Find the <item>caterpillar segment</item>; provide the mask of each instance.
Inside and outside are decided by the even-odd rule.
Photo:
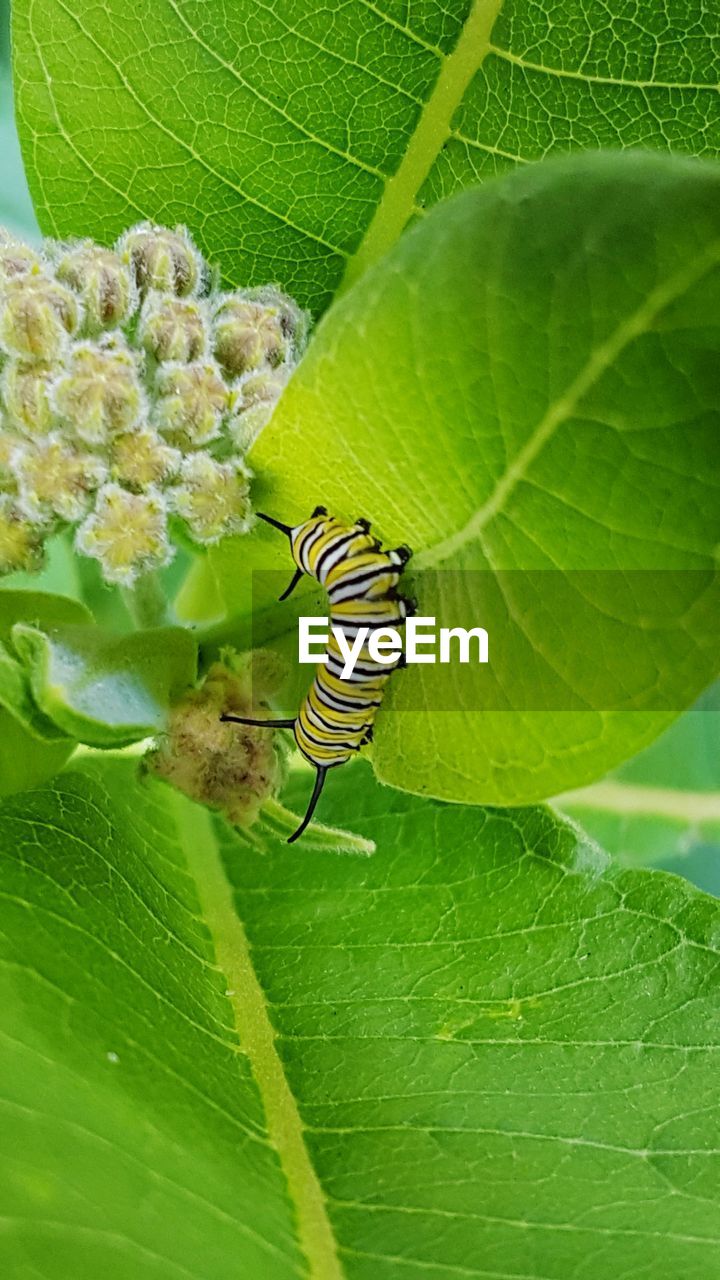
[[[371,524],[362,518],[349,525],[317,506],[309,519],[292,528],[261,512],[258,516],[287,536],[296,569],[290,583],[279,599],[286,599],[306,574],[323,586],[328,594],[331,627],[341,630],[347,642],[353,643],[361,629],[398,628],[414,611],[415,603],[398,593],[401,576],[412,553],[405,545],[386,551],[371,533]],[[298,749],[316,770],[315,783],[305,816],[287,842],[292,843],[303,834],[315,811],[328,771],[347,762],[372,739],[374,721],[392,672],[405,664],[402,654],[389,663],[377,663],[365,643],[359,654],[351,675],[343,679],[344,657],[331,628],[325,662],[319,663],[311,686],[294,720],[258,720],[223,714],[222,720],[271,728],[292,728]]]

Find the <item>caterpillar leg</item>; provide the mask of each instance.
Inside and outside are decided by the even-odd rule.
[[[364,533],[369,533],[371,529],[371,522],[365,518],[358,518],[355,522],[356,526],[360,528]]]
[[[312,513],[311,518],[315,518],[319,516],[324,516],[328,515],[326,507],[319,505],[315,507]]]
[[[293,843],[302,835],[311,820],[321,793],[324,783],[327,769],[316,765],[316,777],[313,790],[306,813],[300,825],[297,829],[288,839],[287,843]]]
[[[283,601],[289,597],[301,580],[304,575],[302,570],[298,568],[295,572],[289,585],[283,593],[278,598],[279,601]]]
[[[403,565],[409,561],[413,554],[411,549],[405,544],[402,544],[395,548],[391,554],[397,555]]]

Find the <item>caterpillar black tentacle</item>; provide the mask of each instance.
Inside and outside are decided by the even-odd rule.
[[[353,640],[361,629],[395,628],[416,611],[417,601],[407,600],[397,591],[400,577],[413,552],[405,545],[383,552],[381,542],[370,535],[371,523],[362,517],[349,526],[318,505],[310,518],[293,528],[259,511],[259,517],[288,536],[297,571],[280,599],[287,599],[305,573],[325,588],[329,597],[331,625]],[[374,720],[391,673],[406,664],[402,653],[389,663],[378,663],[364,645],[350,677],[342,678],[344,661],[335,636],[331,632],[326,661],[319,664],[312,685],[294,720],[254,720],[223,714],[222,720],[271,728],[292,728],[297,746],[316,771],[315,784],[305,816],[287,843],[296,842],[309,824],[321,794],[328,771],[346,762],[372,739]]]

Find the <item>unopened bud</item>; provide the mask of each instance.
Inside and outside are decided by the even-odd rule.
[[[168,494],[173,510],[185,520],[192,538],[200,544],[211,544],[230,534],[247,532],[252,516],[249,498],[249,472],[238,459],[225,463],[216,462],[209,454],[200,452],[184,458],[180,471],[180,483],[172,488]]]
[[[57,380],[53,388],[54,407],[59,417],[83,440],[92,444],[101,444],[109,434],[128,430],[140,421],[144,412],[144,397],[138,374],[136,357],[119,339],[97,343],[83,342],[76,344],[70,353],[66,370]]]
[[[38,255],[26,244],[14,236],[6,228],[0,228],[0,284],[19,276],[41,271],[41,261]]]
[[[167,732],[145,760],[149,770],[201,804],[220,810],[231,823],[247,828],[255,821],[263,804],[280,790],[285,776],[285,748],[281,737],[261,727],[235,725],[220,720],[223,713],[252,717],[262,712],[262,705],[254,701],[247,676],[236,674],[217,662],[211,667],[201,688],[188,692],[172,709]]]
[[[158,398],[155,410],[155,421],[159,429],[181,446],[201,446],[216,437],[228,402],[228,389],[216,365],[210,362],[187,365],[166,365],[159,370],[157,382]]]
[[[110,482],[100,490],[94,511],[79,528],[76,537],[76,546],[82,554],[98,559],[106,582],[131,586],[139,575],[168,563],[172,556],[167,534],[166,508],[162,496],[156,491],[134,494]]]
[[[51,430],[54,419],[50,396],[50,387],[54,371],[47,365],[10,360],[5,368],[2,379],[2,401],[10,426],[33,438],[45,435]]]
[[[81,318],[81,307],[78,299],[66,286],[41,273],[13,278],[2,289],[0,296],[0,344],[11,355],[26,359],[54,362],[64,351],[68,337],[77,331]]]
[[[44,439],[25,446],[13,456],[12,465],[17,478],[20,508],[30,520],[41,521],[56,517],[72,522],[79,520],[86,512],[92,495],[106,477],[106,467],[100,459],[86,453],[81,453],[66,444],[61,436],[53,434]]]
[[[205,310],[201,304],[192,300],[184,300],[153,292],[146,300],[141,315],[139,333],[141,341],[146,350],[159,362],[171,361],[187,363],[201,359],[206,354],[208,337]]]
[[[265,368],[245,376],[233,389],[231,396],[231,414],[228,426],[229,434],[240,451],[246,453],[261,430],[269,420],[292,371],[291,366],[286,365],[275,369]]]
[[[112,442],[111,454],[112,464],[111,468],[113,477],[134,488],[144,489],[150,486],[160,486],[178,471],[181,461],[180,451],[167,445],[155,431],[145,427],[115,437]]]
[[[18,506],[13,496],[6,494],[0,494],[0,573],[7,573],[19,570],[31,570],[39,568],[42,554],[44,532],[29,521]]]
[[[214,313],[214,353],[228,377],[237,377],[268,365],[274,367],[293,359],[303,340],[305,328],[305,317],[293,301],[285,295],[271,288],[239,291],[222,298]]]
[[[179,297],[187,296],[195,292],[203,282],[204,262],[185,229],[181,227],[172,230],[146,222],[133,227],[122,236],[117,245],[117,253],[132,266],[139,291],[144,295],[151,290],[173,294]]]
[[[131,267],[117,254],[88,240],[68,248],[59,256],[56,266],[56,277],[71,287],[83,299],[86,330],[93,333],[125,324],[137,307],[137,293]]]

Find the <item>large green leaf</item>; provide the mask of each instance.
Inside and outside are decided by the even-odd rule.
[[[187,222],[230,283],[279,281],[305,303],[320,311],[342,280],[352,280],[391,245],[414,214],[460,186],[558,149],[651,146],[716,157],[720,151],[720,106],[717,92],[718,12],[700,0],[638,6],[634,0],[504,0],[371,4],[361,0],[299,0],[275,6],[210,0],[104,0],[13,0],[15,75],[19,125],[32,192],[43,229],[56,235],[87,234],[108,242],[141,217]]]
[[[400,1276],[568,1280],[642,1275],[651,1261],[653,1280],[708,1280],[720,1272],[717,1232],[717,971],[720,905],[663,873],[609,871],[601,855],[545,810],[489,811],[426,803],[374,784],[367,768],[339,771],[323,802],[323,818],[354,818],[379,847],[374,859],[345,858],[274,844],[264,853],[157,783],[136,784],[133,762],[104,760],[0,809],[0,886],[3,914],[0,1004],[3,1222],[0,1263],[12,1280],[170,1280],[286,1280],[396,1280]]]
[[[583,827],[625,866],[656,865],[677,871],[709,891],[720,895],[720,683],[639,756],[627,761],[607,779],[557,798],[557,807],[582,823]]]
[[[490,666],[411,667],[394,678],[376,729],[373,759],[378,776],[400,787],[466,802],[526,803],[590,781],[642,747],[708,684],[717,668],[720,449],[720,167],[674,158],[619,154],[581,157],[534,166],[463,195],[435,211],[327,315],[275,415],[252,450],[259,507],[292,524],[321,502],[344,517],[369,516],[388,545],[407,540],[417,553],[410,567],[420,611],[444,625],[485,625],[490,633]],[[230,614],[244,603],[249,552],[230,542],[215,555]],[[288,563],[287,544],[270,529],[257,535],[276,547],[274,564]]]

